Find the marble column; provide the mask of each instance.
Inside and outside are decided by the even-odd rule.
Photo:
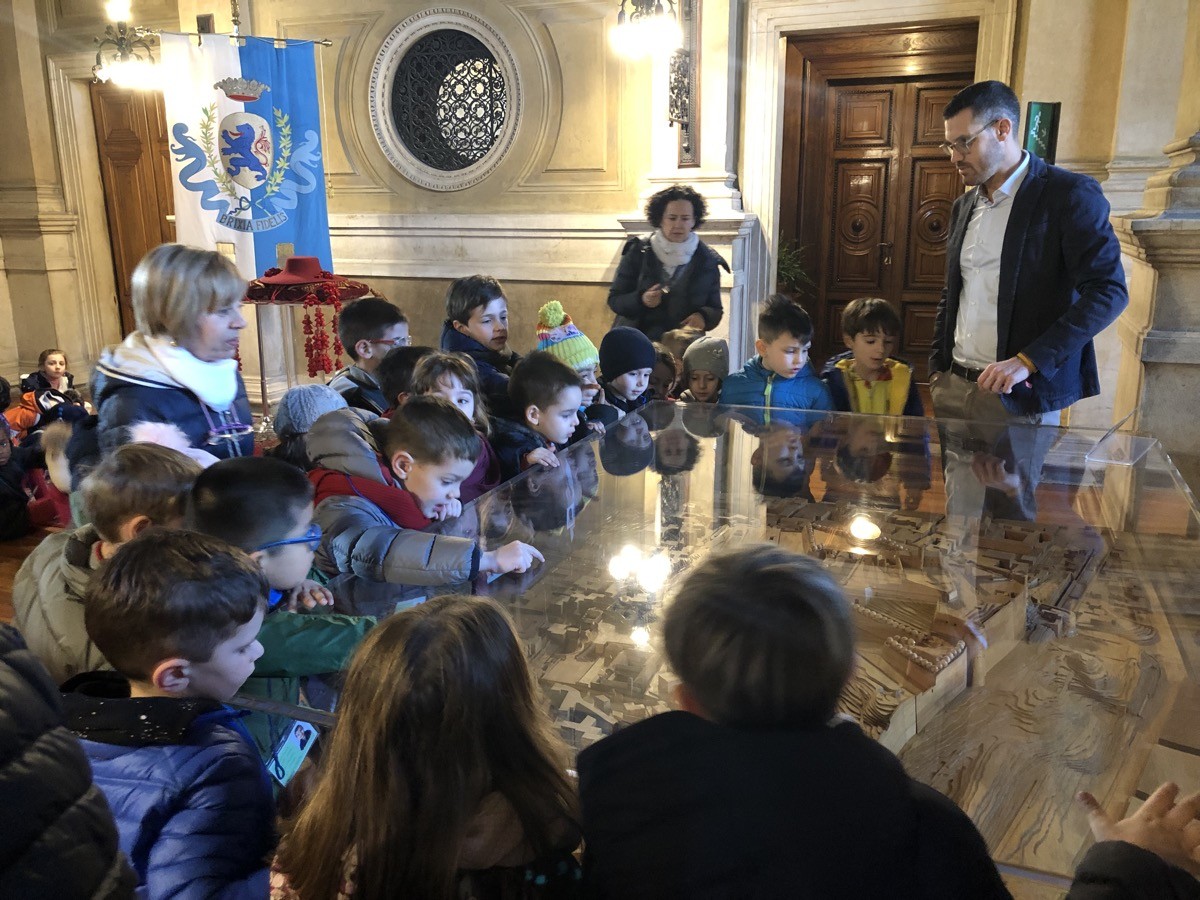
[[[1115,411],[1138,407],[1133,426],[1160,439],[1169,451],[1194,453],[1200,445],[1200,332],[1200,89],[1200,55],[1190,52],[1184,62],[1180,83],[1191,88],[1181,90],[1175,114],[1175,139],[1163,148],[1169,164],[1149,177],[1139,212],[1113,218],[1129,272],[1130,306],[1117,325],[1122,348]],[[1159,23],[1160,29],[1182,32],[1186,47],[1200,46],[1200,0],[1188,0],[1186,17]]]
[[[0,290],[0,324],[13,324],[15,341],[0,343],[2,373],[11,378],[19,364],[23,370],[34,364],[41,349],[61,345],[70,358],[78,357],[80,348],[60,339],[52,309],[46,302],[59,286],[60,274],[72,268],[67,237],[74,220],[65,210],[56,183],[53,155],[46,152],[44,123],[50,120],[48,97],[42,83],[44,76],[38,37],[42,32],[35,0],[13,0],[7,21],[0,24],[0,73],[6,86],[5,127],[0,130],[0,157],[5,161],[0,176],[0,229],[6,290]]]
[[[1181,23],[1186,20],[1188,0],[1129,0],[1125,27],[1124,48],[1111,158],[1103,185],[1114,214],[1124,214],[1140,209],[1148,177],[1168,164],[1162,148],[1174,139],[1176,112],[1179,104],[1185,58],[1185,28],[1164,27],[1164,23]]]

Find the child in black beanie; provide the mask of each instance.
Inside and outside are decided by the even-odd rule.
[[[612,328],[604,337],[599,348],[600,368],[600,382],[603,388],[606,401],[624,414],[644,406],[650,399],[649,380],[656,358],[654,346],[646,336],[636,329],[624,326]]]

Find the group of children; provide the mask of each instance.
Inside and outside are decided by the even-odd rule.
[[[148,527],[114,553],[85,589],[83,617],[89,637],[116,671],[81,674],[64,686],[67,723],[81,742],[117,824],[121,846],[145,896],[221,896],[305,900],[383,897],[838,897],[1009,898],[974,823],[946,797],[908,777],[897,759],[834,709],[854,665],[853,613],[838,584],[818,562],[771,545],[750,546],[710,557],[678,581],[663,622],[664,652],[679,681],[672,711],[622,730],[580,754],[577,781],[508,614],[487,597],[441,596],[378,623],[351,658],[327,749],[296,813],[279,822],[267,775],[236,714],[224,705],[266,659],[272,572],[302,571],[305,553],[268,560],[198,531]],[[1170,788],[1151,797],[1153,809],[1116,824],[1085,797],[1099,841],[1080,865],[1077,898],[1197,897],[1186,829],[1200,806],[1200,794],[1179,801]],[[261,545],[269,550],[308,547],[302,505],[290,536]],[[185,507],[206,506],[205,492],[194,485]],[[874,864],[860,865],[866,846]]]
[[[616,327],[606,333],[597,350],[555,300],[539,309],[536,350],[523,359],[508,346],[507,299],[495,278],[475,276],[455,281],[449,289],[440,350],[411,346],[407,321],[397,307],[377,298],[359,300],[344,309],[339,325],[343,343],[354,361],[331,381],[350,406],[388,417],[412,394],[436,394],[447,398],[471,417],[484,441],[471,476],[464,479],[463,494],[477,495],[476,485],[486,490],[534,464],[554,465],[553,451],[613,425],[626,413],[659,399],[760,408],[761,422],[808,423],[807,411],[840,410],[875,414],[922,416],[923,410],[912,367],[893,356],[902,323],[890,303],[874,297],[852,301],[841,316],[846,352],[831,358],[818,378],[807,358],[813,334],[812,320],[800,304],[783,295],[770,296],[758,319],[757,355],[731,375],[728,345],[723,340],[683,330],[665,334],[663,344],[653,343],[634,328]],[[455,353],[468,358],[474,367],[452,362]]]
[[[423,530],[525,469],[566,466],[557,451],[598,431],[628,429],[631,444],[648,439],[644,418],[626,415],[656,398],[761,407],[763,420],[833,407],[887,414],[920,412],[910,367],[890,357],[900,322],[883,300],[854,301],[844,315],[847,349],[817,378],[807,360],[812,320],[790,299],[773,296],[760,315],[756,357],[732,375],[725,343],[701,336],[675,355],[632,328],[613,328],[596,347],[554,301],[539,310],[537,349],[522,358],[508,347],[507,303],[498,281],[477,275],[451,285],[440,349],[412,346],[404,314],[380,297],[348,303],[338,325],[353,363],[326,386],[296,387],[282,399],[274,422],[281,441],[269,456],[200,462],[180,450],[148,443],[126,443],[85,471],[64,473],[86,525],[48,536],[23,565],[14,584],[16,619],[25,639],[63,692],[67,723],[82,744],[117,824],[121,847],[145,896],[238,896],[306,900],[400,896],[427,897],[1008,896],[977,830],[949,800],[909,779],[894,757],[833,711],[854,659],[848,601],[818,562],[771,547],[748,547],[707,560],[678,583],[664,623],[667,660],[680,679],[675,711],[628,728],[582,753],[577,781],[507,613],[490,599],[440,596],[383,619],[334,613],[328,579],[344,576],[403,585],[452,585],[489,573],[524,573],[543,560],[538,549],[517,539],[488,550],[475,538]],[[293,782],[292,815],[277,820],[275,795],[295,772],[283,748],[312,746],[306,723],[233,712],[225,704],[237,693],[297,702],[300,678],[347,671],[321,760]],[[879,865],[856,862],[865,836]]]

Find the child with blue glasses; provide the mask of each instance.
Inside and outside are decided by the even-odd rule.
[[[197,478],[188,501],[188,526],[194,530],[220,538],[248,553],[261,569],[270,588],[268,609],[259,638],[265,650],[242,691],[247,695],[298,704],[301,678],[339,672],[376,619],[325,612],[334,600],[326,587],[308,578],[323,533],[313,521],[313,488],[303,471],[279,459],[248,457],[215,462]],[[267,761],[292,725],[288,720],[256,714],[247,723],[260,752]]]

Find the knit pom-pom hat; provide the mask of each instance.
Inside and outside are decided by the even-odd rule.
[[[536,330],[538,343],[536,349],[548,352],[576,371],[597,366],[599,362],[599,355],[595,346],[574,324],[571,318],[564,310],[559,301],[550,301],[540,308]]]

